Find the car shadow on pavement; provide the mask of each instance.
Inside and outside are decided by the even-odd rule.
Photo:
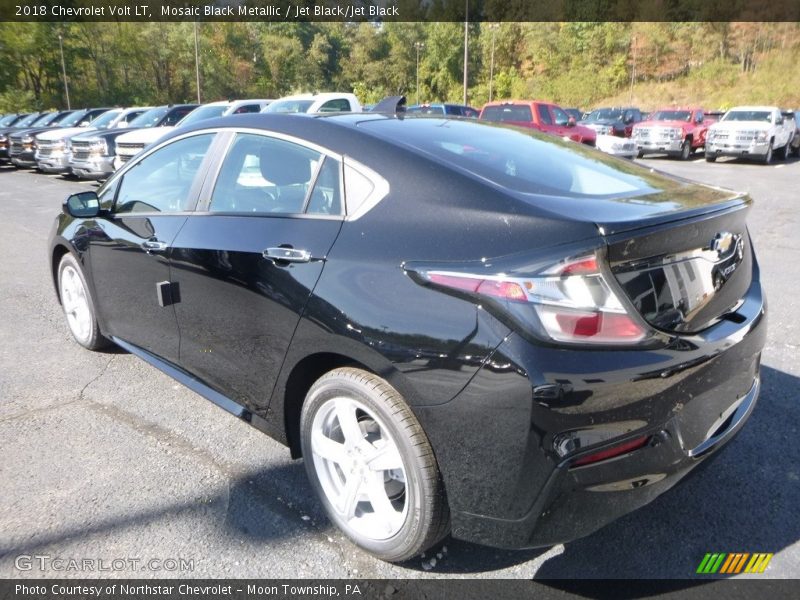
[[[705,464],[680,485],[661,496],[648,506],[617,521],[588,537],[565,545],[562,553],[546,561],[536,573],[536,578],[684,578],[696,576],[696,569],[707,552],[764,552],[776,554],[800,540],[800,521],[797,517],[797,508],[800,504],[800,445],[795,443],[800,425],[797,408],[800,397],[800,378],[769,367],[761,367],[762,388],[758,405],[749,421],[737,437],[711,461]],[[783,577],[795,577],[794,567],[775,557],[770,568],[774,574]]]
[[[800,378],[769,367],[762,367],[762,389],[759,402],[749,422],[728,446],[696,469],[686,480],[645,507],[614,522],[588,537],[554,548],[556,555],[545,560],[535,573],[522,572],[537,579],[608,578],[669,578],[684,579],[696,576],[696,570],[706,552],[767,552],[776,554],[800,540],[800,523],[796,511],[800,503],[800,445],[790,442],[797,439],[800,423],[797,408],[800,397]],[[431,570],[440,573],[469,573],[509,568],[536,558],[551,549],[506,551],[448,539],[444,544],[448,550]],[[424,561],[412,560],[402,566],[416,570],[428,569]],[[793,565],[782,565],[786,570],[777,574],[784,577],[794,576]],[[773,573],[782,568],[779,559],[772,559]],[[432,554],[443,554],[439,546]]]

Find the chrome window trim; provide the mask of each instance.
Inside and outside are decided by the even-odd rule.
[[[240,133],[253,134],[285,141],[296,144],[336,160],[340,162],[340,193],[343,200],[343,214],[326,216],[351,221],[358,220],[371,210],[391,192],[389,182],[375,171],[353,158],[332,151],[313,142],[291,135],[266,129],[247,127],[217,127],[193,130],[157,143],[128,161],[109,178],[98,190],[98,194],[133,167],[153,153],[167,145],[189,137],[211,133],[216,135],[225,134],[230,135],[225,151],[225,157],[236,135]],[[345,167],[352,168],[371,181],[374,188],[365,201],[353,213],[348,210],[345,176]],[[204,200],[200,198],[198,207],[203,205]],[[218,172],[212,177],[215,183]],[[217,164],[221,167],[222,161]],[[283,215],[287,213],[274,213]]]

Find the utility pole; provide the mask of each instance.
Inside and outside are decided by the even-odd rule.
[[[194,36],[195,52],[196,74],[197,103],[201,105],[200,73],[199,60],[199,52],[198,29],[198,24],[195,20],[194,25]]]
[[[424,48],[425,44],[419,41],[415,43],[416,53],[416,104],[420,104],[420,92],[419,69],[419,62],[420,50]]]
[[[62,35],[60,32],[58,35],[60,51],[61,58],[62,72],[65,91],[66,101],[68,110],[71,110],[71,106],[68,85],[63,47],[63,42]]]
[[[469,0],[465,0],[465,5],[464,39],[464,57],[463,80],[463,104],[467,105],[468,68],[468,33],[469,11]]]
[[[491,102],[493,98],[493,78],[495,59],[495,40],[496,32],[499,26],[499,23],[494,23],[488,26],[492,29],[491,53],[490,68],[489,95],[489,102]]]

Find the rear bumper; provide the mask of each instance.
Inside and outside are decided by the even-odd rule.
[[[759,394],[759,361],[766,334],[765,309],[760,286],[755,280],[734,320],[724,320],[699,334],[683,337],[669,347],[650,351],[594,351],[545,348],[512,335],[506,340],[460,395],[445,406],[415,408],[436,452],[451,506],[453,537],[506,548],[542,547],[577,539],[652,501],[732,440],[752,413]],[[574,463],[581,458],[645,435],[646,445],[616,457],[578,467]]]

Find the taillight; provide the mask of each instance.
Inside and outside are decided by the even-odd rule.
[[[483,276],[469,273],[434,270],[417,272],[429,283],[479,296],[508,301],[515,316],[520,319],[520,305],[532,307],[545,334],[553,340],[560,342],[610,344],[638,343],[648,335],[646,329],[630,315],[603,275],[596,256],[592,254],[565,261],[527,277],[507,276],[503,275]]]

